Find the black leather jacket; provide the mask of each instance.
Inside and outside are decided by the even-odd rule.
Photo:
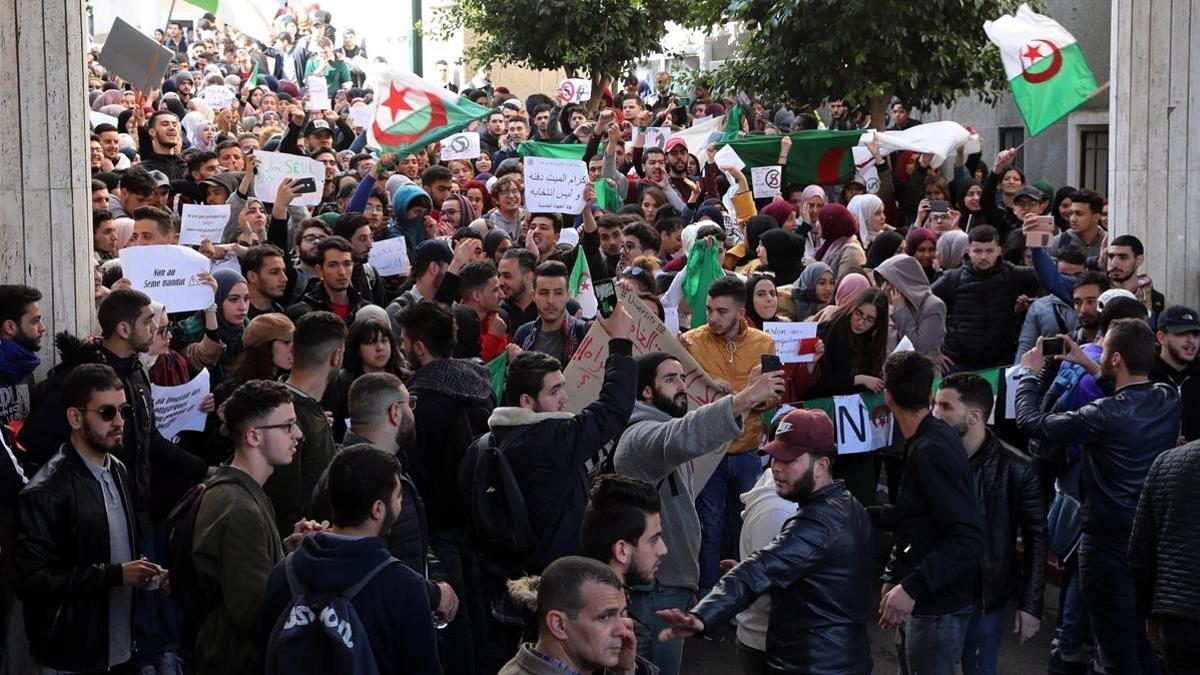
[[[1016,395],[1017,423],[1021,431],[1030,437],[1083,445],[1081,487],[1084,533],[1129,537],[1139,497],[1149,468],[1159,454],[1175,446],[1179,434],[1181,409],[1178,393],[1174,387],[1147,381],[1128,385],[1109,397],[1099,399],[1073,412],[1048,414],[1039,411],[1037,374],[1027,371],[1021,378]]]
[[[73,446],[63,445],[20,493],[20,524],[16,554],[17,579],[14,585],[24,604],[24,615],[32,656],[42,665],[66,671],[106,672],[108,656],[108,591],[122,584],[121,565],[110,563],[109,530],[102,488]],[[110,454],[111,470],[126,508],[132,551],[137,551],[137,535],[129,488],[130,482],[124,466],[116,456]]]
[[[1151,466],[1138,507],[1130,541],[1129,558],[1140,616],[1166,616],[1192,621],[1200,620],[1200,589],[1195,582],[1200,561],[1200,539],[1195,535],[1200,529],[1200,440],[1162,453]]]
[[[813,493],[794,516],[787,520],[778,538],[737,565],[691,612],[703,620],[707,632],[719,632],[735,614],[748,606],[759,596],[770,591],[772,602],[766,641],[768,663],[773,672],[831,675],[864,675],[872,671],[867,625],[872,613],[869,599],[874,581],[874,530],[866,510],[850,494],[840,480]]]
[[[1045,585],[1044,568],[1047,546],[1046,518],[1037,470],[1031,459],[1004,443],[989,429],[985,442],[968,461],[975,484],[975,495],[984,524],[985,552],[980,576],[981,596],[985,611],[1003,609],[1008,599],[1020,589],[1018,609],[1041,619]],[[1024,546],[1024,570],[1018,572],[1015,545],[1018,526]]]

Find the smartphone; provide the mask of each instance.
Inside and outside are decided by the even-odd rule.
[[[617,299],[615,288],[615,282],[611,279],[605,279],[595,283],[594,290],[598,303],[598,310],[601,316],[605,318],[611,317],[615,310]]]
[[[767,354],[761,355],[762,373],[769,373],[783,369],[781,362],[777,355]]]
[[[930,200],[930,213],[944,213],[949,211],[949,202],[944,200]]]
[[[1037,220],[1039,228],[1053,229],[1054,225],[1054,219],[1052,215],[1042,215],[1037,217]]]
[[[1038,216],[1036,220],[1036,227],[1030,230],[1025,233],[1026,248],[1045,248],[1050,245],[1053,234],[1053,216]]]
[[[1043,356],[1055,356],[1064,354],[1064,344],[1061,337],[1051,337],[1047,338],[1043,338],[1041,344]]]
[[[312,177],[304,177],[296,180],[293,184],[293,191],[297,194],[302,194],[311,193],[316,191],[315,179]]]

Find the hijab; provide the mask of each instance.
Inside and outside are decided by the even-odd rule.
[[[746,253],[741,262],[745,263],[756,258],[758,246],[762,235],[768,231],[775,229],[779,229],[780,226],[775,219],[767,215],[760,214],[752,217],[747,221],[745,229],[746,233]]]
[[[789,202],[778,196],[776,196],[770,203],[759,210],[760,215],[768,216],[774,219],[778,226],[782,228],[790,217],[795,216],[795,210]]]
[[[869,246],[880,233],[870,231],[868,223],[878,209],[883,207],[882,200],[875,195],[869,193],[854,196],[847,205],[847,210],[857,219],[859,238],[864,247]]]
[[[856,237],[858,230],[858,226],[853,216],[847,208],[839,203],[833,202],[821,207],[818,216],[821,226],[822,235],[824,242],[816,253],[815,258],[824,262],[828,262],[836,260],[842,248],[851,237]]]
[[[511,236],[505,231],[501,227],[488,231],[483,240],[483,249],[489,258],[494,258],[496,252],[501,244],[505,240],[511,240]]]
[[[480,214],[476,214],[473,206],[469,200],[463,195],[458,193],[453,193],[446,198],[457,200],[461,210],[460,221],[456,228],[469,226]]]
[[[222,342],[227,348],[226,356],[231,356],[241,351],[241,340],[245,327],[245,322],[235,324],[226,320],[224,313],[223,304],[235,285],[246,282],[243,276],[236,271],[229,269],[221,269],[212,273],[218,285],[215,297],[217,308],[218,331]],[[203,319],[203,312],[200,313],[201,319]]]
[[[875,269],[886,260],[894,256],[904,240],[896,231],[886,231],[880,233],[871,244],[867,252],[866,268]]]
[[[803,270],[803,245],[799,238],[787,231],[777,228],[773,228],[763,233],[760,240],[767,253],[767,269],[775,274],[775,284],[779,286],[791,284],[798,278]]]
[[[778,306],[775,316],[765,317],[759,315],[754,307],[754,289],[762,282],[772,283],[778,288],[777,279],[773,280],[756,273],[750,275],[746,283],[747,296],[745,308],[746,312],[746,317],[752,326],[762,330],[764,322],[771,321],[778,321]]]
[[[831,268],[823,262],[815,261],[808,265],[803,271],[795,284],[796,291],[792,293],[794,312],[794,320],[803,321],[814,314],[826,304],[819,302],[815,295],[815,288],[820,278],[826,273],[832,274]]]
[[[860,291],[870,288],[871,284],[867,277],[857,272],[847,274],[839,283],[835,293],[835,304],[840,307],[845,305],[851,301]]]
[[[427,238],[424,218],[409,218],[407,212],[417,201],[422,199],[431,207],[430,199],[422,188],[413,184],[408,184],[400,187],[392,197],[393,221],[387,230],[387,238],[393,238],[397,236],[404,236],[408,241],[409,247],[413,249]]]
[[[958,268],[962,265],[963,259],[968,243],[968,235],[960,230],[949,230],[937,238],[937,251],[943,270]]]

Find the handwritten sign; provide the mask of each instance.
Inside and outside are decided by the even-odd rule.
[[[201,92],[201,98],[208,105],[215,110],[229,108],[232,106],[235,98],[235,93],[230,87],[223,85],[208,85]]]
[[[371,122],[374,115],[374,108],[365,104],[359,103],[349,109],[348,115],[350,126],[355,129],[365,129]]]
[[[781,195],[782,169],[778,166],[751,167],[752,190],[755,198],[767,198]]]
[[[528,210],[534,212],[547,212],[569,214],[580,214],[583,209],[583,192],[589,181],[586,164],[579,160],[545,158],[529,156],[525,158],[525,203]]]
[[[373,242],[369,255],[369,263],[383,276],[408,275],[410,270],[410,262],[408,256],[406,239],[401,236],[389,239]]]
[[[155,245],[151,246],[132,246],[121,249],[119,255],[123,276],[130,280],[132,289],[143,292],[153,300],[163,303],[169,312],[193,311],[206,308],[214,302],[214,290],[199,280],[199,275],[210,273],[211,261],[198,252],[184,246],[172,245]]]
[[[200,245],[205,238],[215,243],[219,243],[224,229],[230,218],[230,205],[214,205],[184,204],[182,209],[179,241],[180,245]]]
[[[670,128],[664,127],[648,127],[645,131],[645,139],[644,148],[663,148],[667,139],[671,136],[671,132]]]
[[[670,354],[682,363],[690,407],[698,407],[716,400],[724,395],[711,378],[679,342],[674,333],[659,320],[656,314],[631,292],[618,284],[617,289],[618,297],[632,319],[630,331],[625,337],[633,343],[633,357],[637,357],[650,352],[661,351]],[[567,409],[577,413],[598,398],[604,378],[605,363],[608,357],[608,343],[611,337],[598,321],[593,323],[564,372],[568,396]],[[728,445],[693,461],[693,488],[698,493],[712,474]]]
[[[280,183],[287,178],[294,179],[308,177],[315,178],[316,188],[314,192],[299,195],[291,202],[298,205],[315,206],[319,204],[324,190],[325,168],[321,162],[302,156],[270,151],[256,151],[255,156],[259,158],[260,164],[254,180],[254,194],[264,200],[274,201]]]
[[[480,134],[476,132],[464,132],[447,137],[441,141],[441,159],[446,161],[458,159],[467,159],[471,160],[478,159],[481,153],[480,144]]]
[[[204,399],[210,392],[210,376],[207,369],[203,369],[194,379],[184,385],[174,386],[165,386],[151,385],[154,406],[156,426],[165,438],[171,439],[183,431],[202,431],[205,427],[208,415],[199,409]]]
[[[580,79],[572,78],[563,80],[560,84],[558,90],[558,95],[560,100],[565,103],[576,103],[591,99],[591,81],[587,79]]]
[[[811,363],[814,359],[814,353],[800,354],[799,349],[801,342],[804,338],[816,338],[818,323],[814,322],[764,322],[763,330],[775,340],[776,351],[782,363]]]
[[[834,396],[834,414],[833,418],[839,455],[863,453],[888,446],[891,442],[893,418],[886,405],[869,407],[861,395]]]

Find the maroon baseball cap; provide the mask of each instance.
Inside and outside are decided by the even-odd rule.
[[[765,453],[785,461],[793,461],[810,450],[830,448],[836,445],[833,425],[830,419],[822,410],[796,409],[787,414],[779,424],[773,440],[762,448]]]

